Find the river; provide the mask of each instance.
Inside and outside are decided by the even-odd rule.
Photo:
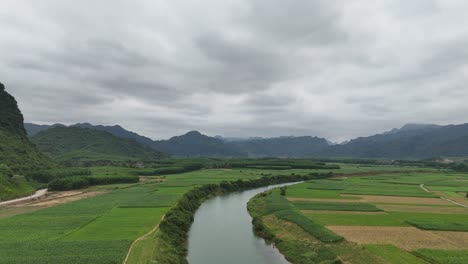
[[[283,255],[274,247],[255,235],[251,223],[252,219],[247,210],[247,202],[254,196],[269,189],[291,184],[282,184],[219,196],[205,201],[197,211],[194,217],[194,222],[189,233],[188,256],[188,263],[193,264],[290,264]]]

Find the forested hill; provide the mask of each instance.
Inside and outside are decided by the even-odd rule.
[[[74,127],[54,127],[39,133],[32,137],[32,141],[37,145],[40,150],[60,163],[68,165],[86,165],[107,164],[130,161],[154,161],[166,157],[167,155],[153,149],[144,146],[130,139],[119,138],[107,132],[93,129]]]
[[[29,140],[26,135],[26,132],[23,123],[23,116],[17,105],[15,98],[5,91],[5,86],[0,83],[0,163],[7,166],[16,174],[22,174],[32,170],[52,166],[52,162],[46,157],[38,151],[36,147]]]
[[[53,166],[53,162],[39,152],[35,146],[28,140],[23,124],[23,116],[17,105],[15,98],[5,91],[4,85],[0,83],[0,200],[11,199],[20,196],[28,195],[35,191],[31,185],[22,175],[35,170],[46,168]]]
[[[197,131],[192,131],[183,135],[170,138],[169,140],[165,140],[155,141],[153,146],[175,156],[206,156],[219,157],[224,156],[233,157],[243,156],[247,155],[241,150],[239,150],[227,144],[222,140],[217,138],[206,136]]]

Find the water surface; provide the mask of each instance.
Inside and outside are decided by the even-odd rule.
[[[252,219],[248,213],[247,208],[247,202],[255,195],[271,188],[291,184],[284,184],[267,187],[215,197],[203,203],[195,215],[194,222],[189,233],[188,262],[192,264],[290,264],[283,255],[274,247],[266,243],[263,239],[256,236],[253,231],[251,223]]]

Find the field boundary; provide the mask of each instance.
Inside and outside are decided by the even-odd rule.
[[[463,207],[468,208],[468,205],[463,204],[452,200],[442,196],[439,197],[442,199],[448,201],[455,204]],[[433,193],[431,192],[424,187],[424,184],[422,184],[421,183],[420,188],[429,193]]]
[[[141,236],[135,240],[133,241],[131,245],[123,262],[123,264],[125,264],[127,263],[131,253],[133,249],[136,244],[137,243],[142,240],[146,238],[151,235],[151,234],[156,232],[159,228],[159,224],[157,224],[154,228],[147,233]],[[164,220],[165,214],[161,219],[160,223],[162,220]]]

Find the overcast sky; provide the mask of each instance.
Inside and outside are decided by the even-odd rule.
[[[192,130],[198,130],[209,135],[240,136],[314,135],[338,141],[380,132],[409,123],[434,123],[443,124],[468,122],[468,0],[325,0],[321,1],[311,0],[98,0],[0,0],[0,80],[17,99],[27,122],[44,124],[88,122],[107,125],[120,124],[126,128],[156,139],[165,138]]]

